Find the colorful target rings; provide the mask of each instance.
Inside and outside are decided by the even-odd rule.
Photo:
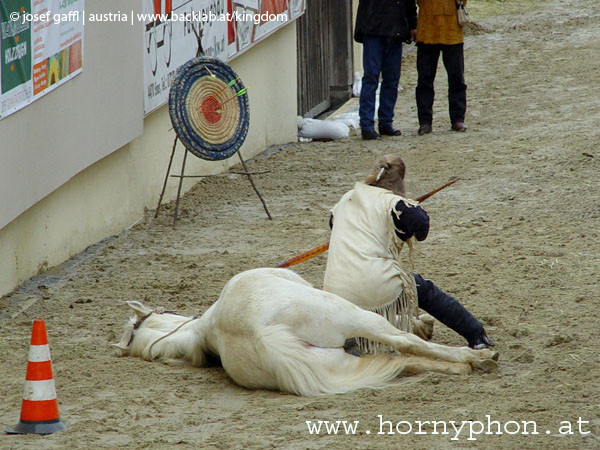
[[[243,143],[248,133],[249,119],[248,97],[243,83],[229,65],[214,57],[198,57],[187,62],[178,69],[171,86],[169,97],[169,111],[172,124],[178,137],[187,149],[199,158],[212,161],[225,159],[235,154]]]

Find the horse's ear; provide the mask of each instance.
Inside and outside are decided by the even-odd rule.
[[[141,303],[137,301],[128,301],[126,302],[135,312],[139,319],[140,318],[147,315],[152,312],[152,310]]]
[[[112,344],[110,345],[118,348],[124,353],[128,351],[129,349],[129,348],[126,343],[125,339],[122,340],[122,341],[116,344]]]

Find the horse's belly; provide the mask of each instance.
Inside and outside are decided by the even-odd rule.
[[[259,354],[256,347],[255,342],[251,339],[244,339],[239,337],[229,336],[224,336],[219,353],[220,355],[222,366],[235,383],[247,388],[254,389],[262,388],[267,389],[278,389],[277,379],[274,373],[269,369],[263,366],[263,359],[266,355]]]

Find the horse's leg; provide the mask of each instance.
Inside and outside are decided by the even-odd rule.
[[[344,312],[340,311],[339,317],[343,316],[346,323],[344,330],[348,337],[357,336],[383,343],[402,353],[438,359],[445,361],[470,364],[475,367],[480,367],[486,370],[491,370],[493,363],[483,361],[498,359],[498,353],[487,349],[481,350],[474,350],[467,347],[453,347],[427,342],[413,334],[401,331],[396,328],[380,315],[358,308],[344,308]]]
[[[434,319],[430,314],[424,313],[426,314],[421,314],[418,318],[413,320],[413,333],[422,339],[429,340],[433,337]]]
[[[458,363],[445,361],[441,361],[415,356],[404,356],[398,356],[405,359],[405,365],[401,375],[415,375],[428,372],[435,372],[452,375],[466,375],[471,373],[471,366],[466,363]]]
[[[294,295],[294,302],[288,301],[287,307],[278,309],[276,318],[279,323],[287,325],[298,338],[314,346],[326,348],[342,347],[347,339],[354,337],[362,337],[385,344],[403,353],[433,358],[452,362],[467,363],[474,365],[488,359],[497,359],[497,353],[489,350],[474,350],[467,347],[450,347],[425,341],[413,334],[400,331],[378,314],[364,310],[353,304],[333,294],[312,289],[300,292],[297,284],[294,291],[287,295]],[[296,299],[299,294],[303,297]]]
[[[382,368],[396,367],[396,376],[405,376],[416,375],[428,372],[434,372],[451,375],[467,375],[471,373],[472,369],[468,363],[461,363],[442,361],[416,356],[409,356],[401,354],[381,354],[369,355],[359,358],[353,356],[346,353],[341,349],[311,347],[307,349],[311,354],[311,360],[319,361],[317,362],[330,373],[355,373],[365,366],[376,364]]]

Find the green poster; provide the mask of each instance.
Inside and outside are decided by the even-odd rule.
[[[32,65],[31,44],[31,20],[26,16],[31,14],[31,5],[30,0],[0,0],[0,42],[1,62],[0,67],[1,93],[5,93],[18,86],[31,80]]]

